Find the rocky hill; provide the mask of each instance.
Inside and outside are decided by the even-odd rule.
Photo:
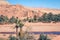
[[[60,9],[55,9],[43,8],[31,8],[25,7],[21,5],[0,5],[0,15],[4,15],[9,17],[9,18],[13,16],[21,18],[29,17],[33,17],[35,15],[39,16],[38,17],[42,15],[43,13],[47,13],[52,12],[54,14],[59,14],[60,13]]]

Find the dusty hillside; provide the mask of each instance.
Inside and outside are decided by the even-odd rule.
[[[46,8],[34,8],[32,9],[38,10],[44,13],[45,11],[47,13],[52,12],[54,14],[59,14],[60,13],[60,9],[56,9]]]
[[[5,15],[9,17],[10,19],[11,16],[20,17],[18,18],[22,17],[20,18],[25,17],[33,17],[35,15],[40,16],[44,13],[47,12],[47,13],[51,12],[55,14],[56,14],[60,13],[60,10],[58,9],[54,9],[42,8],[31,8],[25,7],[21,5],[0,5],[0,15]]]
[[[0,5],[8,5],[10,3],[8,1],[4,0],[0,0]]]

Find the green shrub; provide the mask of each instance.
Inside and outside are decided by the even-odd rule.
[[[9,23],[15,23],[16,19],[13,15],[9,20]]]
[[[9,37],[9,40],[16,40],[16,37],[12,36],[11,34]]]
[[[8,17],[6,16],[0,15],[0,24],[3,24],[8,22]]]
[[[50,39],[49,39],[47,35],[41,34],[40,35],[40,36],[38,40],[52,40]]]

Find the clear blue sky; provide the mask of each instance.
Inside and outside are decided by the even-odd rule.
[[[24,6],[33,7],[38,7],[51,8],[55,8],[60,9],[60,0],[8,0],[9,3],[14,4],[20,4]]]

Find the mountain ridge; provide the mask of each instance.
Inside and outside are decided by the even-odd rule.
[[[60,9],[53,9],[41,8],[31,8],[20,5],[0,5],[0,15],[4,15],[9,17],[9,18],[13,16],[21,18],[26,17],[33,17],[34,15],[41,16],[42,14],[52,12],[54,14],[60,14]]]

